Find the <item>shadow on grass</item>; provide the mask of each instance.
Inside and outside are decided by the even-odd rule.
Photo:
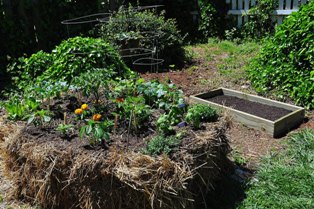
[[[245,189],[246,183],[253,175],[254,170],[250,170],[244,167],[239,165],[235,165],[232,161],[228,160],[226,164],[226,168],[224,168],[223,172],[223,176],[214,186],[214,190],[206,194],[206,206],[198,209],[236,209],[239,204],[244,200],[245,196]]]

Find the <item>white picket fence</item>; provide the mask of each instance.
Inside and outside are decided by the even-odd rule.
[[[247,16],[249,9],[255,6],[258,2],[258,0],[226,0],[226,4],[230,4],[230,9],[228,12],[229,15],[233,15],[237,16],[237,19],[238,27],[241,27],[243,23],[247,22],[249,17],[250,16]],[[300,6],[308,2],[308,0],[278,0],[278,7],[273,13],[274,16],[273,19],[278,25],[282,23],[284,18],[294,12],[298,10]]]

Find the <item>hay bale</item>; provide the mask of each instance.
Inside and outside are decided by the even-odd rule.
[[[195,137],[184,145],[170,157],[166,156],[153,157],[131,151],[126,152],[112,148],[106,152],[99,150],[87,150],[78,144],[59,139],[51,140],[41,140],[46,136],[36,135],[27,135],[25,128],[11,133],[1,145],[1,155],[3,159],[5,168],[5,176],[13,182],[14,188],[11,193],[14,197],[39,205],[43,208],[93,208],[116,209],[170,209],[195,208],[203,201],[202,197],[209,188],[220,176],[220,167],[224,161],[229,150],[228,144],[225,133],[226,123],[222,120],[215,123],[206,124],[206,131],[195,133]]]

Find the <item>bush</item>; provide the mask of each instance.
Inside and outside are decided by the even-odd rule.
[[[199,0],[200,14],[199,30],[199,31],[202,35],[202,37],[206,40],[210,37],[214,37],[218,35],[219,35],[220,28],[219,25],[220,27],[221,18],[220,18],[216,9],[210,2],[209,0]]]
[[[15,63],[9,65],[8,70],[9,72],[14,74],[16,83],[21,87],[24,86],[37,77],[38,81],[48,80],[52,81],[61,80],[69,82],[75,77],[82,73],[98,68],[105,68],[110,69],[115,72],[120,76],[130,73],[129,69],[127,68],[113,48],[106,42],[101,39],[75,37],[64,41],[49,54],[41,51],[33,55],[29,58],[21,58]]]
[[[268,35],[273,33],[275,29],[275,25],[273,20],[272,19],[272,14],[274,10],[275,10],[278,3],[278,0],[259,0],[256,6],[250,9],[248,13],[249,19],[249,21],[245,23],[242,29],[242,33],[245,38],[249,38],[258,39],[265,37]]]
[[[294,13],[287,18],[281,26],[279,26],[274,37],[270,38],[266,40],[258,57],[252,61],[249,67],[248,74],[253,86],[258,92],[263,93],[274,90],[280,96],[289,96],[298,104],[306,106],[308,108],[314,108],[314,50],[313,46],[314,34],[314,1],[312,1],[300,8],[298,12]]]
[[[182,47],[184,39],[177,28],[175,19],[165,19],[165,13],[163,12],[158,16],[155,11],[151,10],[139,11],[135,11],[133,7],[130,6],[127,10],[120,9],[108,22],[101,27],[101,32],[104,39],[114,43],[120,48],[131,48],[139,46],[143,48],[153,49],[157,42],[158,44],[157,49],[160,57],[165,59],[166,64],[177,64],[181,62],[184,57],[184,51]]]
[[[188,112],[185,119],[186,119],[186,122],[190,123],[195,129],[199,129],[201,126],[201,122],[211,122],[217,120],[218,116],[217,111],[207,105],[201,104],[195,104],[188,109]]]

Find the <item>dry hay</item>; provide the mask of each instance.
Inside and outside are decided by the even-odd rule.
[[[203,201],[202,197],[212,184],[220,176],[220,167],[229,151],[227,140],[225,136],[226,122],[222,121],[208,124],[206,131],[195,133],[195,138],[185,145],[170,158],[166,156],[153,157],[133,152],[126,152],[112,148],[109,152],[90,150],[77,146],[72,146],[68,143],[60,143],[60,141],[52,141],[40,140],[40,136],[32,138],[25,137],[20,129],[11,132],[1,146],[1,155],[4,161],[5,170],[4,175],[13,182],[14,186],[12,193],[13,197],[37,204],[44,208],[92,208],[115,209],[180,209],[184,208],[193,209],[199,203]]]

